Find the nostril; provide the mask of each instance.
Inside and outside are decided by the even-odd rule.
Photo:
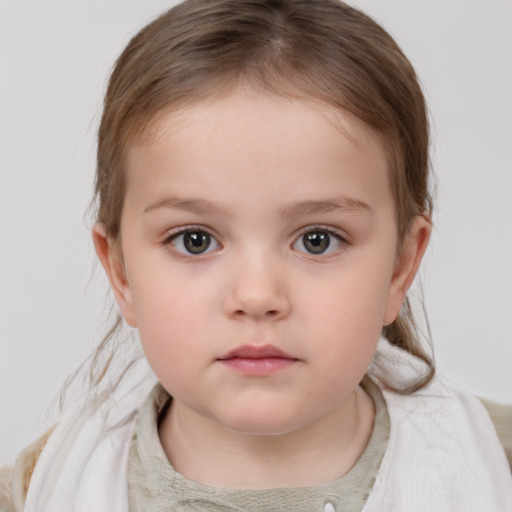
[[[256,316],[261,316],[261,319],[265,317],[270,319],[279,317],[280,315],[280,311],[276,309],[265,311],[263,314],[259,315],[255,315],[250,313],[250,312],[243,309],[238,309],[233,312],[234,317]]]
[[[237,286],[232,289],[226,296],[223,302],[223,309],[224,313],[233,318],[241,319],[248,318],[257,318],[261,320],[266,319],[270,321],[275,321],[279,319],[284,318],[288,315],[290,308],[290,304],[287,296],[276,291]]]

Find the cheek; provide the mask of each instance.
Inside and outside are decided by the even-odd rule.
[[[347,371],[356,373],[365,371],[374,354],[378,340],[382,331],[389,289],[391,269],[376,265],[372,263],[359,266],[347,266],[347,272],[342,270],[320,282],[317,277],[310,279],[304,291],[301,313],[305,319],[309,318],[309,322],[304,321],[303,327],[312,341],[311,347],[322,347],[317,356],[324,358],[329,372],[338,373],[341,365]]]
[[[209,339],[216,330],[212,328],[214,301],[210,290],[181,272],[177,272],[174,268],[172,272],[167,271],[146,273],[134,280],[133,294],[134,308],[137,319],[138,330],[142,346],[149,363],[159,378],[164,381],[166,375],[183,373],[209,356],[208,347],[213,346],[213,340]]]
[[[336,327],[344,332],[355,329],[364,337],[367,329],[374,330],[376,325],[381,328],[390,288],[392,269],[392,263],[384,264],[371,260],[367,261],[354,259],[358,264],[348,263],[337,271],[324,276],[310,275],[303,288],[302,295],[304,302],[303,307],[311,309],[322,324]]]

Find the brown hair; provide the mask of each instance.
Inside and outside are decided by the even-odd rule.
[[[187,0],[166,12],[144,28],[132,39],[117,61],[108,85],[98,139],[97,170],[95,192],[98,204],[97,220],[102,223],[111,239],[118,238],[125,188],[124,156],[130,143],[148,135],[152,123],[162,111],[180,107],[242,81],[259,90],[279,95],[316,99],[354,114],[381,135],[389,154],[391,185],[395,200],[399,239],[407,233],[416,215],[430,216],[432,207],[429,191],[428,125],[425,102],[413,68],[389,34],[365,14],[337,0]],[[428,363],[429,372],[403,393],[425,386],[434,374],[433,361],[422,348],[410,306],[407,299],[398,318],[382,332],[393,343]],[[93,362],[98,362],[110,336],[100,346]]]

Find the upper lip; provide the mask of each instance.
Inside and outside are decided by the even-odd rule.
[[[224,360],[236,358],[253,359],[274,358],[297,359],[272,345],[244,345],[236,348],[219,357],[219,360]]]

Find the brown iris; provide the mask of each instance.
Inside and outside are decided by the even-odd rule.
[[[309,253],[316,254],[320,254],[326,251],[330,244],[330,234],[325,231],[315,231],[304,234],[302,238],[304,246]]]

